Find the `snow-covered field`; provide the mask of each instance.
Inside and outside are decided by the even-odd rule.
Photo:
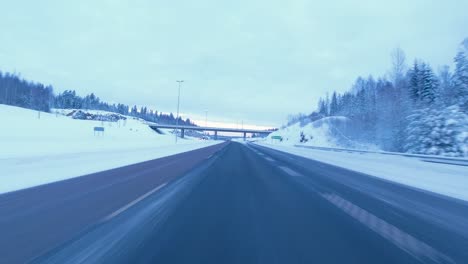
[[[365,154],[341,152],[333,152],[321,150],[299,148],[290,146],[271,143],[267,140],[256,142],[256,144],[300,156],[367,174],[372,176],[418,188],[468,201],[468,167],[464,166],[444,164],[425,162],[417,158],[398,156],[392,156],[373,153],[365,153]]]
[[[40,113],[40,119],[37,111],[0,104],[0,121],[1,125],[0,134],[0,193],[12,191],[96,172],[179,153],[220,143],[220,141],[204,141],[191,138],[179,139],[177,145],[173,134],[161,135],[157,134],[140,120],[129,117],[118,122],[106,122],[86,120],[78,120],[59,114]],[[97,125],[105,128],[103,135],[95,135],[93,129]]]

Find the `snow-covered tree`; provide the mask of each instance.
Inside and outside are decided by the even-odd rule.
[[[413,153],[455,156],[466,156],[468,153],[468,115],[462,112],[456,104],[441,110],[433,108],[416,109],[408,118],[409,124],[407,129],[408,139],[405,147],[408,152]]]
[[[432,68],[426,63],[422,62],[415,61],[412,68],[409,73],[409,93],[414,102],[419,105],[424,104],[429,104],[434,103],[437,95],[438,89],[439,84],[437,79],[433,72]]]

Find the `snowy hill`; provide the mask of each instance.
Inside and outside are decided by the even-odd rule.
[[[74,119],[70,116],[66,116],[73,110],[59,110],[55,113],[47,113],[11,106],[0,104],[0,118],[2,125],[0,132],[0,166],[2,170],[0,177],[0,193],[87,174],[183,152],[219,143],[215,141],[204,141],[190,138],[180,139],[176,146],[173,134],[158,134],[146,125],[143,120],[139,119],[101,111],[83,111],[94,115],[109,116],[118,115],[120,119],[116,122]],[[104,127],[105,132],[101,135],[94,134],[94,127]]]
[[[270,134],[265,140],[270,143],[274,143],[280,145],[294,145],[299,144],[323,147],[342,147],[377,150],[377,147],[372,145],[359,143],[354,141],[346,136],[352,128],[351,122],[348,118],[341,116],[330,116],[332,117],[327,117],[314,121],[298,122],[292,125],[280,129]],[[271,139],[278,136],[282,136],[282,141]]]

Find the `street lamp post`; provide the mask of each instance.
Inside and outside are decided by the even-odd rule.
[[[177,129],[179,117],[180,98],[180,96],[181,84],[185,81],[183,80],[177,80],[176,83],[177,81],[179,85],[178,86],[178,97],[177,108],[176,125],[175,141],[177,144],[177,135],[178,131]]]
[[[205,127],[207,127],[207,118],[208,110],[205,110]]]

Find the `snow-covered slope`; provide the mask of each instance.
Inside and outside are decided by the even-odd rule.
[[[348,118],[340,116],[334,116],[330,117],[326,117],[312,122],[298,122],[290,126],[288,126],[272,133],[265,139],[266,142],[281,145],[290,146],[300,144],[323,147],[349,147],[363,149],[377,149],[376,146],[361,144],[350,139],[345,135],[347,130],[351,127],[349,122],[351,122]],[[282,136],[282,142],[271,137]]]
[[[0,193],[19,189],[82,175],[183,152],[219,143],[215,141],[204,141],[193,139],[179,139],[176,146],[174,134],[160,135],[151,129],[140,120],[129,117],[118,122],[106,122],[87,120],[79,120],[60,114],[40,113],[32,110],[0,104],[0,120],[1,124],[0,135]],[[94,129],[97,125],[105,128],[103,135],[94,135]]]
[[[89,152],[93,151],[114,150],[156,146],[162,143],[168,143],[168,136],[160,136],[142,122],[129,117],[126,121],[121,120],[118,122],[105,122],[73,119],[61,114],[40,113],[40,119],[38,116],[38,112],[22,108],[3,105],[0,105],[0,118],[3,129],[0,130],[0,143],[2,147],[0,151],[0,158],[24,157],[34,155],[74,153],[84,151]],[[102,126],[105,130],[103,135],[94,135],[93,127]]]

